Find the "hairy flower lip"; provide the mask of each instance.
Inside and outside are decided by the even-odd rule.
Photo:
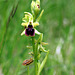
[[[27,27],[29,28],[26,28],[25,33],[26,36],[30,36],[28,35],[32,36],[30,37],[35,36],[35,29],[31,27],[32,28]]]

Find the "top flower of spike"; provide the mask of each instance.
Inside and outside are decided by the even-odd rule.
[[[33,18],[32,14],[28,13],[30,12],[25,12],[25,17],[23,18],[23,22],[24,21],[21,25],[25,27],[24,31],[21,33],[21,35],[26,34],[24,35],[29,36],[30,35],[31,36],[35,36],[35,28],[33,28],[39,25],[39,23],[38,22],[34,22],[33,24]]]

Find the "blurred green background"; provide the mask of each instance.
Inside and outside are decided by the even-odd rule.
[[[45,10],[43,15],[40,21],[40,26],[37,27],[38,31],[42,32],[44,34],[44,38],[43,41],[49,43],[48,46],[45,46],[48,51],[49,48],[50,52],[50,55],[49,53],[48,59],[43,70],[42,69],[41,75],[75,75],[75,0],[41,0],[41,10],[43,9]],[[30,6],[31,0],[0,0],[0,75],[27,75],[27,67],[23,66],[22,63],[25,59],[30,58],[30,55],[27,54],[32,51],[26,48],[27,45],[32,45],[31,42],[31,38],[29,37],[19,35],[21,34],[21,32],[25,29],[21,26],[22,20],[23,16],[24,18],[24,13],[25,11],[29,11],[30,13]],[[32,63],[29,68],[30,68],[30,74],[34,75],[34,71],[33,69],[34,67]],[[41,60],[46,56],[44,55],[46,54],[42,53]]]

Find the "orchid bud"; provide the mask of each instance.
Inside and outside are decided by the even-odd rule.
[[[35,1],[32,1],[31,5],[31,9],[33,15],[34,14],[35,6]]]
[[[32,1],[31,6],[31,10],[33,15],[38,15],[38,14],[40,10],[40,0],[35,0],[37,1]]]
[[[37,5],[41,6],[40,5],[40,0],[36,0]]]
[[[34,11],[36,15],[38,15],[40,10],[40,0],[36,0],[35,9],[35,11]]]

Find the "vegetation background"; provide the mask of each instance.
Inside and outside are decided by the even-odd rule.
[[[49,43],[48,46],[45,46],[48,51],[49,48],[50,52],[50,55],[49,53],[48,59],[43,70],[42,71],[41,75],[75,75],[75,0],[41,0],[41,9],[43,9],[45,10],[43,15],[40,21],[40,26],[37,27],[38,31],[42,32],[44,34],[44,38],[43,41]],[[21,26],[22,20],[23,16],[24,18],[24,13],[25,11],[29,11],[30,13],[30,5],[32,0],[0,0],[0,75],[27,75],[27,67],[23,66],[22,63],[25,59],[30,58],[30,55],[27,54],[32,51],[26,48],[27,45],[31,45],[31,41],[30,37],[22,36],[20,35],[24,28]],[[32,63],[30,66],[30,75],[34,73],[33,67],[34,67]],[[44,58],[45,54],[43,53],[41,57],[41,61]]]

